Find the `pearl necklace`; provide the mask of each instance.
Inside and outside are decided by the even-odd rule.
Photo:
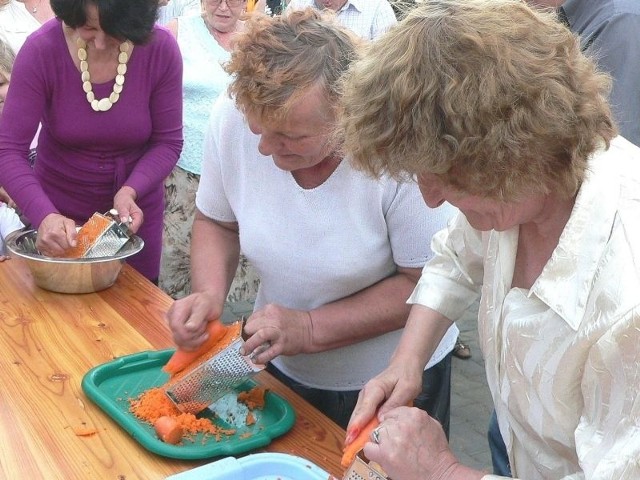
[[[83,89],[86,94],[86,99],[94,111],[99,112],[108,111],[118,100],[123,87],[127,70],[127,63],[129,59],[130,42],[126,41],[120,44],[119,49],[117,73],[111,94],[107,97],[98,100],[95,97],[90,79],[87,49],[87,44],[82,38],[78,38],[76,42],[78,47],[77,55],[80,61],[80,65],[82,85]]]

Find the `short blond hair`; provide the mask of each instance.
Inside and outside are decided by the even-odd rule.
[[[340,125],[344,138],[344,150],[353,156],[355,165],[374,175],[385,173],[395,175],[429,173],[438,174],[445,183],[468,193],[505,201],[515,200],[529,194],[556,191],[568,197],[575,194],[584,177],[589,155],[616,134],[608,104],[609,77],[597,71],[594,63],[580,52],[578,39],[549,12],[535,11],[519,0],[426,0],[410,12],[405,20],[369,46],[362,59],[354,63],[345,78]]]
[[[311,87],[321,85],[330,105],[336,104],[339,90],[339,80],[357,54],[359,39],[347,29],[339,24],[332,12],[320,12],[315,9],[296,10],[274,17],[254,13],[247,20],[244,32],[238,36],[230,61],[225,68],[233,77],[229,93],[235,97],[237,105],[246,113],[250,112],[263,118],[274,119],[283,118],[295,102]]]

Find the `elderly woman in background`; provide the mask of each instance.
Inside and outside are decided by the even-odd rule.
[[[130,263],[150,280],[158,278],[162,237],[163,181],[175,165],[182,147],[182,63],[176,42],[169,32],[155,25],[158,4],[156,0],[52,0],[51,5],[59,20],[49,22],[29,38],[17,56],[0,126],[0,181],[33,226],[38,229],[37,246],[45,255],[59,256],[76,243],[76,225],[84,223],[95,211],[103,212],[115,208],[119,214],[146,243],[142,252],[131,258]],[[29,145],[41,120],[42,126],[38,146],[38,159],[33,170],[27,158]]]
[[[177,165],[165,182],[166,203],[164,217],[164,234],[159,286],[174,298],[184,297],[191,292],[190,272],[191,268],[190,261],[191,229],[195,212],[195,196],[200,177],[202,164],[204,135],[213,101],[228,87],[231,78],[224,70],[222,64],[229,60],[234,36],[242,27],[244,22],[240,19],[247,5],[247,0],[202,0],[202,15],[177,17],[166,25],[176,36],[182,55],[184,65],[183,88],[184,147]],[[257,279],[245,258],[242,258],[235,285],[231,290],[235,300],[254,299]]]
[[[4,37],[15,53],[17,53],[24,43],[28,35],[35,31],[43,24],[54,17],[49,0],[0,0],[0,36]]]
[[[398,28],[371,45],[363,59],[353,65],[347,76],[343,95],[345,149],[353,155],[355,163],[372,174],[416,175],[426,203],[433,208],[448,200],[462,212],[433,242],[436,257],[427,264],[409,301],[413,304],[407,326],[389,367],[364,387],[348,429],[350,439],[378,409],[381,425],[364,450],[368,458],[379,463],[394,480],[465,479],[498,478],[461,465],[449,449],[439,425],[419,410],[402,407],[418,391],[423,367],[446,328],[480,297],[479,332],[489,385],[515,478],[530,479],[640,479],[639,397],[640,362],[640,149],[617,135],[606,100],[609,82],[580,51],[578,40],[549,13],[535,12],[519,0],[430,0],[418,6]]]
[[[239,252],[243,251],[261,278],[253,314],[247,319],[245,353],[256,353],[255,361],[269,364],[270,371],[340,425],[346,426],[359,392],[366,382],[385,367],[397,343],[409,310],[406,301],[428,256],[431,233],[441,229],[455,211],[448,205],[436,210],[426,210],[416,185],[385,177],[378,181],[355,171],[339,152],[339,139],[334,136],[338,80],[357,53],[358,39],[332,17],[311,8],[274,17],[250,15],[245,31],[240,34],[227,69],[233,76],[232,97],[221,95],[213,108],[205,144],[202,176],[196,199],[197,211],[193,227],[192,260],[193,294],[174,302],[167,316],[176,342],[182,348],[194,348],[203,341],[207,322],[219,317],[238,262]],[[416,403],[427,409],[446,426],[449,418],[450,353],[458,330],[454,325],[424,373],[424,390]],[[265,351],[255,349],[269,343]]]

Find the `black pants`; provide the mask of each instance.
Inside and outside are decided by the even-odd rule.
[[[451,365],[452,353],[449,353],[442,361],[427,370],[423,374],[423,380],[422,391],[414,401],[414,406],[424,410],[441,424],[446,435],[449,439],[451,386]],[[268,365],[267,370],[278,379],[343,428],[346,428],[357,401],[359,391],[337,391],[316,389],[305,386],[285,375],[272,365]]]

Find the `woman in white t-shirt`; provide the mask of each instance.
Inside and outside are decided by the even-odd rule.
[[[247,355],[266,342],[271,346],[254,357],[257,362],[270,362],[269,370],[340,425],[346,426],[359,392],[366,381],[384,369],[395,347],[409,312],[406,302],[428,257],[431,235],[445,226],[454,210],[448,206],[433,210],[426,209],[415,182],[402,182],[386,177],[377,180],[356,171],[340,153],[338,137],[334,136],[339,78],[357,54],[358,38],[329,15],[310,8],[275,17],[251,16],[239,37],[226,70],[234,77],[230,87],[233,98],[222,94],[214,106],[205,140],[203,169],[196,200],[197,211],[192,233],[192,276],[193,294],[175,302],[167,315],[177,344],[190,349],[202,343],[207,321],[219,317],[242,250],[258,273],[260,280],[254,311],[245,325]],[[457,336],[457,327],[452,327],[432,358],[424,375],[424,389],[416,402],[448,427],[451,352]]]

